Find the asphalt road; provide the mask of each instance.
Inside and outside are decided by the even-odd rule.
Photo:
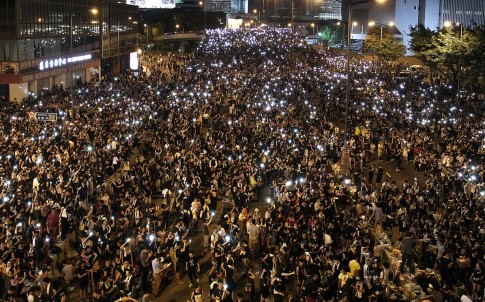
[[[400,171],[396,171],[394,162],[385,162],[371,161],[369,165],[373,163],[377,165],[379,162],[383,167],[384,171],[384,175],[383,179],[390,178],[396,182],[399,187],[406,179],[412,183],[415,176],[421,185],[426,181],[422,174],[414,172],[414,167],[412,162],[402,165]],[[176,282],[170,282],[165,288],[159,297],[152,298],[152,301],[167,302],[182,302],[189,301],[193,289],[189,287],[190,282],[187,276],[182,278],[183,284],[176,284]],[[209,291],[209,283],[207,275],[211,265],[210,257],[207,255],[203,255],[202,239],[201,228],[199,228],[199,233],[194,237],[192,237],[191,250],[194,250],[196,256],[202,257],[199,261],[201,265],[201,273],[199,277],[200,281],[199,283],[204,293],[208,295]],[[264,201],[255,202],[253,209],[257,207],[264,213],[265,206]],[[244,269],[240,263],[236,273],[236,280],[240,279]],[[257,257],[252,264],[257,273],[259,270],[259,260]],[[241,291],[245,285],[240,282],[235,292]],[[259,276],[256,277],[256,292],[259,292]],[[170,273],[169,277],[170,281],[174,278]],[[217,221],[219,217],[217,215],[213,221]],[[220,205],[217,209],[221,209]],[[269,194],[268,189],[266,194]]]
[[[414,173],[414,164],[410,162],[401,165],[401,171],[396,171],[395,163],[392,161],[389,162],[373,160],[368,162],[366,166],[381,164],[384,170],[383,180],[389,178],[396,182],[399,187],[406,180],[412,183],[415,177],[422,187],[427,179],[420,173]],[[181,302],[190,301],[191,294],[194,289],[189,287],[190,282],[187,276],[184,276],[180,285],[173,281],[174,277],[170,270],[166,286],[158,297],[150,297],[149,301],[170,302]],[[206,296],[209,292],[209,288],[208,273],[211,267],[210,254],[203,255],[202,228],[199,228],[199,232],[196,235],[191,237],[192,241],[190,249],[195,252],[196,257],[201,257],[199,261],[201,265],[201,272],[199,276],[199,283]],[[237,286],[235,292],[241,291],[244,286],[239,280],[245,269],[238,263],[235,278]],[[259,270],[259,259],[257,257],[253,262],[254,271],[256,272],[256,293],[259,293],[259,277],[257,273]],[[257,207],[264,213],[265,204],[263,200],[253,204],[253,209]],[[218,221],[220,212],[214,217],[213,221]],[[264,200],[265,194],[269,194],[269,190],[266,190],[261,199]],[[365,172],[363,178],[367,179],[367,172]],[[159,199],[154,202],[161,202]],[[218,209],[222,208],[220,205]]]

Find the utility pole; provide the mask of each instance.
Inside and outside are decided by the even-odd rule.
[[[294,26],[294,0],[292,0],[291,5],[291,19],[292,29]]]

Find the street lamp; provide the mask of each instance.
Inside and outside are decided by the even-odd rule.
[[[204,12],[204,30],[206,30],[206,22],[207,10],[205,6],[203,1],[199,1],[199,4],[202,8],[203,6]]]
[[[363,36],[363,24],[361,24],[361,38],[362,50],[362,54],[363,52],[363,43],[364,45]],[[352,24],[352,33],[353,31],[353,27],[358,25],[358,22],[356,21],[355,20]]]
[[[347,53],[346,76],[345,102],[345,110],[344,133],[344,142],[345,152],[349,152],[347,150],[348,141],[347,139],[348,125],[348,107],[349,101],[350,79],[350,48],[351,32],[351,28],[352,27],[348,26],[348,30],[347,35],[348,33]],[[352,24],[352,6],[363,3],[368,3],[368,0],[361,0],[357,1],[349,0],[342,0],[342,3],[346,3],[348,7],[348,24]],[[380,4],[387,2],[387,0],[375,0]]]
[[[383,35],[383,27],[386,25],[382,24],[379,24],[380,28],[380,40],[382,43]],[[372,27],[376,25],[374,21],[372,21],[368,23],[369,27]],[[395,23],[391,22],[389,23],[389,27],[393,27]]]
[[[136,70],[140,70],[141,62],[141,57],[143,52],[142,49],[139,48],[137,51],[138,57],[138,67],[137,65],[138,69]]]
[[[254,9],[253,12],[255,15],[257,12],[258,16],[258,21],[260,21],[260,11],[259,11],[256,9]]]
[[[314,23],[311,23],[312,31],[313,32],[312,35],[314,39],[315,33],[315,27],[314,29],[315,25]]]
[[[462,62],[461,55],[458,62],[457,87],[456,92],[456,102],[458,102],[459,98],[461,82],[461,68]],[[461,44],[463,36],[463,26],[459,23],[455,23],[456,26],[460,26],[460,34],[459,39],[460,45],[460,49],[462,49],[462,45]],[[444,27],[448,28],[452,28],[453,27],[453,23],[449,21],[445,21],[444,23]]]
[[[144,26],[146,33],[146,51],[150,50],[149,49],[149,28],[148,24],[145,23]]]

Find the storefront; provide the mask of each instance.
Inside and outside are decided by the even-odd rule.
[[[138,7],[121,2],[108,0],[44,0],[40,1],[24,0],[1,0],[0,11],[2,16],[0,30],[0,97],[20,101],[29,94],[40,95],[43,90],[50,89],[56,85],[70,88],[104,75],[122,72],[128,68],[129,54],[137,49],[138,21]]]
[[[43,71],[20,75],[14,75],[0,74],[0,83],[9,83],[4,85],[2,90],[5,94],[8,90],[8,96],[10,100],[19,102],[23,99],[27,97],[30,93],[36,95],[40,95],[43,90],[51,89],[55,86],[70,87],[75,87],[80,83],[99,79],[101,64],[99,59],[97,59],[67,66],[49,69]]]

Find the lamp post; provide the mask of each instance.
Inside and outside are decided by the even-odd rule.
[[[140,70],[141,62],[142,51],[140,48],[137,50],[138,60],[138,70]]]
[[[207,10],[205,6],[203,1],[199,1],[199,4],[202,8],[203,6],[204,14],[204,30],[206,30],[206,22]]]
[[[149,47],[149,28],[148,24],[145,23],[144,26],[146,34],[146,51],[148,51]]]
[[[383,28],[387,25],[383,24],[379,24],[380,28],[380,40],[382,43],[383,35]],[[372,21],[367,24],[369,25],[367,26],[372,27],[376,25],[374,21]],[[394,26],[394,22],[390,21],[392,22],[389,22],[389,27],[393,27]]]
[[[313,23],[311,23],[312,31],[312,40],[314,43],[315,35],[315,24]]]
[[[118,19],[117,24],[117,50],[118,64],[119,72],[121,72],[120,53],[120,23]]]
[[[73,15],[71,12],[70,17],[70,54],[72,58],[73,48]]]
[[[342,26],[342,33],[341,46],[341,50],[343,50],[344,46],[344,38],[346,41],[345,27],[345,23],[340,21],[336,22],[337,26]],[[317,31],[318,33],[318,30]]]
[[[361,51],[363,55],[364,53],[364,25],[362,22],[361,27]]]
[[[369,29],[370,27],[374,27],[375,26],[375,22],[374,21],[370,21],[368,24]],[[380,40],[382,43],[382,23],[380,26],[381,31],[380,36]]]
[[[344,137],[344,144],[345,150],[347,150],[348,140],[347,141],[348,123],[348,105],[349,101],[350,79],[350,44],[352,31],[352,27],[348,25],[347,36],[348,34],[347,47],[347,55],[346,74],[346,78],[345,101],[345,106]],[[347,4],[348,12],[348,23],[353,25],[352,20],[352,6],[359,4],[366,3],[370,2],[367,0],[361,0],[357,1],[349,0],[342,0],[342,4],[343,3]],[[386,2],[388,0],[376,0],[377,3],[381,4]]]
[[[264,22],[265,18],[265,11],[266,13],[265,8],[265,2],[266,1],[262,0],[262,17]]]
[[[179,31],[180,27],[180,25],[178,24],[176,24],[176,31]],[[184,34],[185,33],[184,26],[182,26],[182,34]]]
[[[458,102],[459,98],[461,82],[461,66],[462,62],[461,55],[458,62],[457,85],[457,89],[455,99],[456,97],[456,102]],[[462,43],[463,33],[463,26],[459,23],[454,24],[457,26],[460,26],[460,34],[459,39],[460,45],[460,49],[462,48],[461,41]],[[446,21],[445,23],[444,21],[444,27],[449,28],[453,27],[453,25],[450,21]]]
[[[255,15],[257,12],[258,16],[258,20],[257,18],[258,23],[262,23],[260,21],[260,11],[259,11],[256,9],[254,9],[253,12]]]
[[[395,25],[394,22],[390,21],[392,22],[389,22],[389,27],[392,29],[394,26]]]

